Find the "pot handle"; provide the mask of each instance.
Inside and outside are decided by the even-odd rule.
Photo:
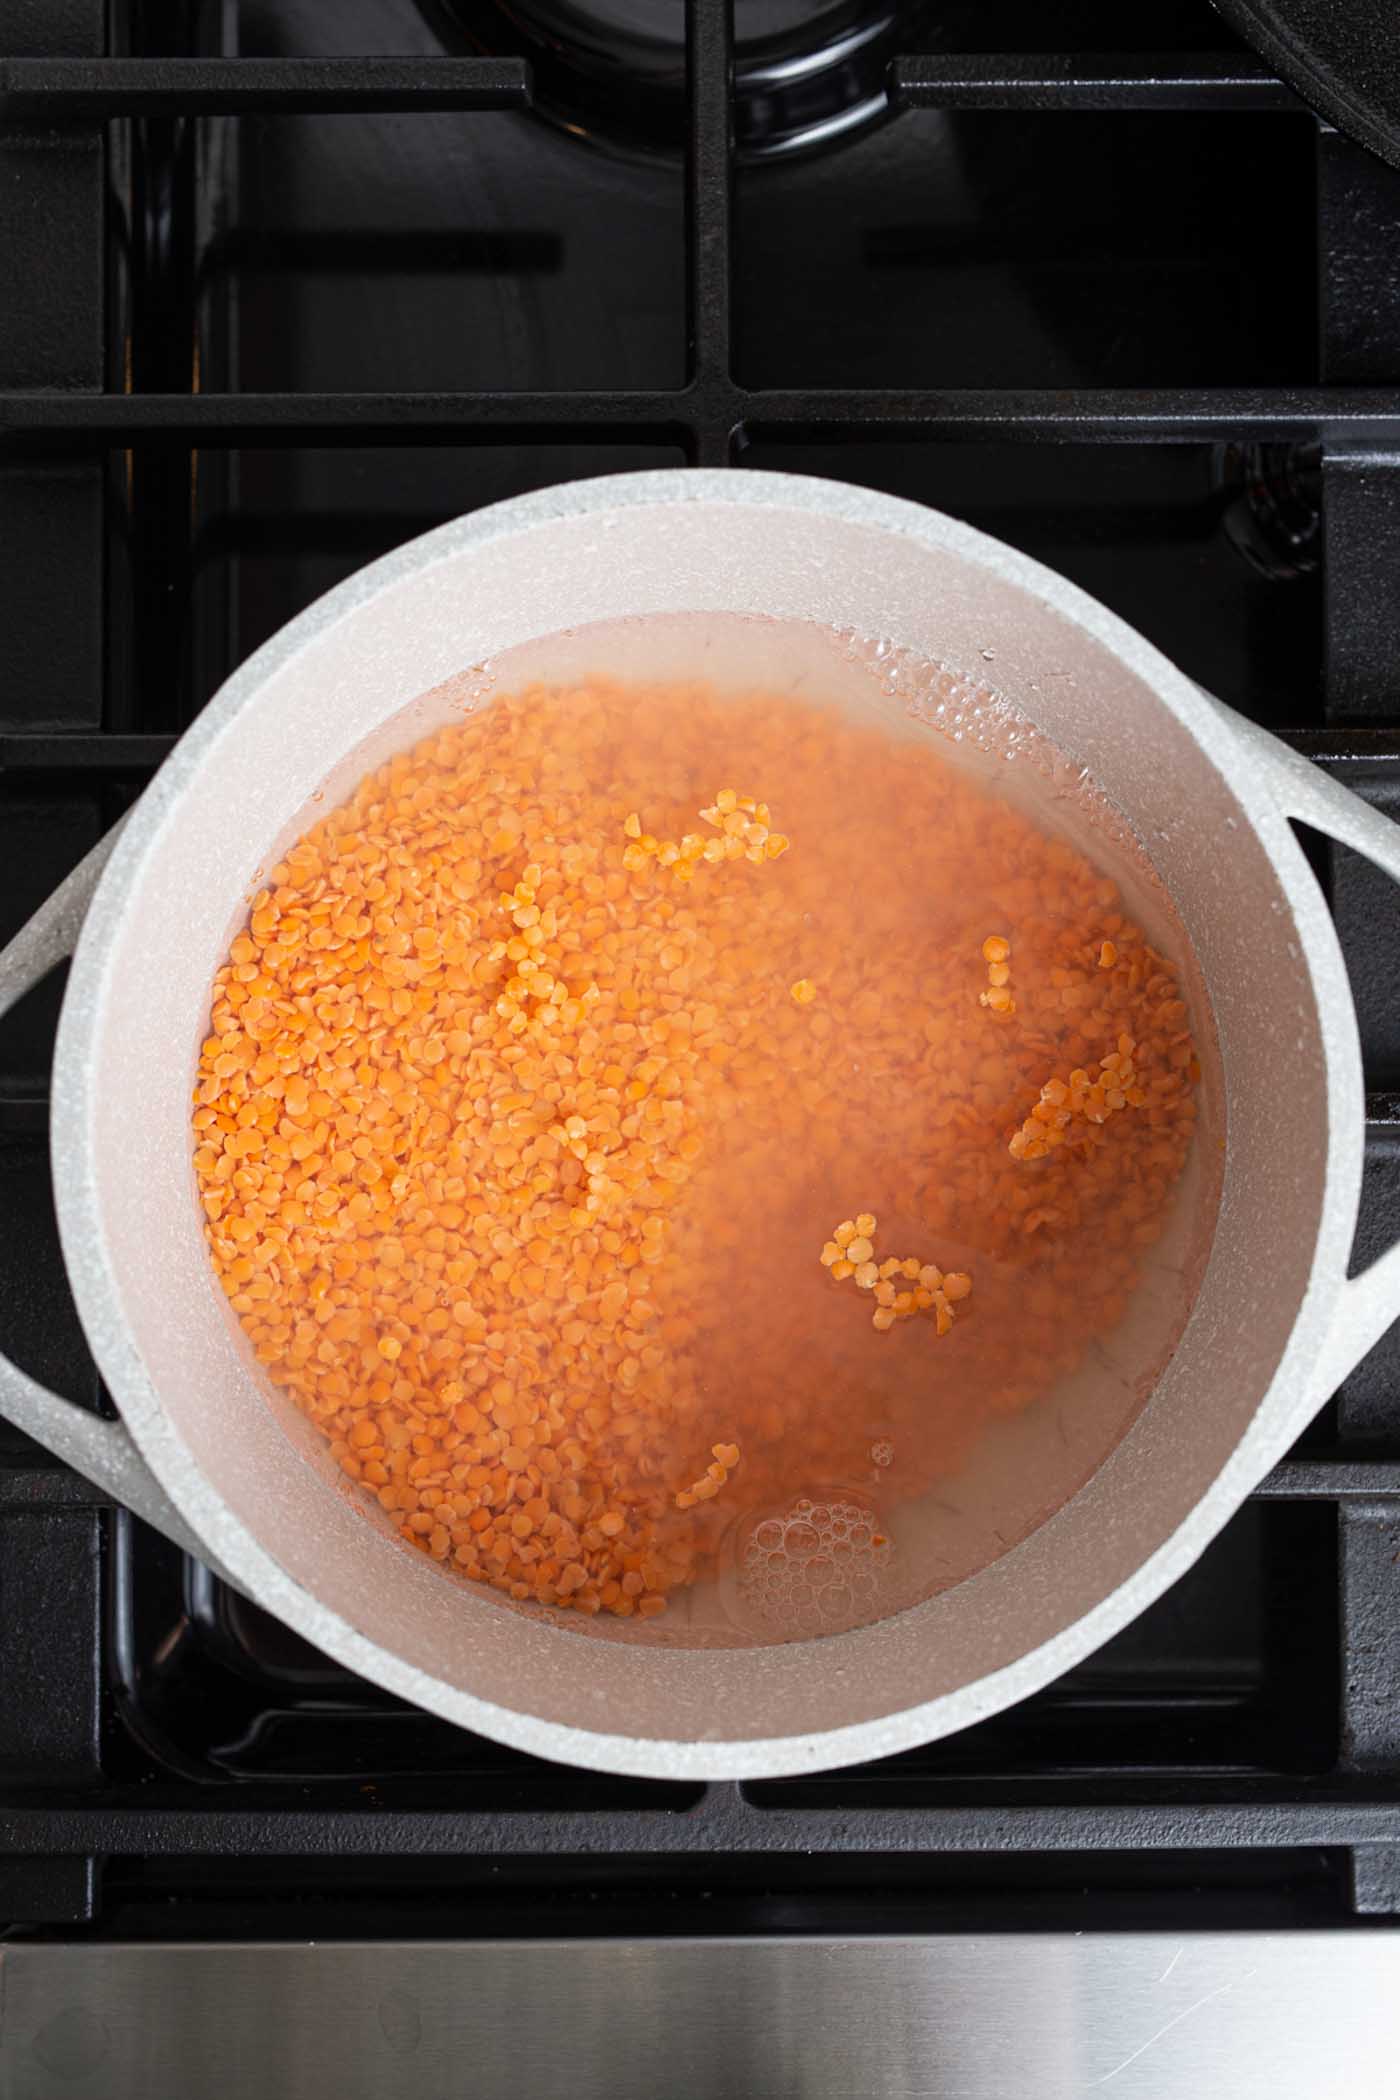
[[[40,1385],[0,1352],[0,1415],[194,1556],[209,1563],[209,1555],[177,1513],[123,1425],[103,1419]],[[0,954],[0,1017],[73,950],[93,893],[122,827],[120,822],[105,834]]]
[[[1358,852],[1400,883],[1400,825],[1383,816],[1312,763],[1230,709],[1222,709],[1258,760],[1275,800],[1283,813]],[[1363,1273],[1344,1282],[1318,1368],[1320,1385],[1331,1395],[1400,1315],[1400,1248],[1399,1244],[1375,1260]]]

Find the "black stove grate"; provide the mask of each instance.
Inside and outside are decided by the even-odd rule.
[[[527,483],[662,461],[786,465],[894,487],[965,512],[1083,577],[1233,700],[1391,813],[1400,813],[1400,272],[1400,177],[1312,121],[1195,0],[1153,6],[1172,32],[1155,52],[1102,49],[1092,6],[1064,16],[1084,49],[900,56],[891,68],[892,136],[920,112],[1012,112],[1043,125],[1198,124],[1287,132],[1280,197],[1315,214],[1278,241],[1250,296],[1268,301],[1270,270],[1289,284],[1257,329],[1256,382],[1125,387],[1091,349],[1087,383],[985,387],[785,384],[804,359],[771,327],[755,348],[744,212],[787,172],[738,173],[730,135],[732,32],[722,0],[688,6],[689,135],[679,192],[686,357],[668,386],[641,353],[617,357],[620,384],[387,391],[239,387],[228,281],[203,266],[239,235],[211,217],[222,125],[459,113],[474,125],[529,108],[529,68],[511,58],[228,55],[221,7],[191,7],[177,54],[163,13],[130,0],[108,56],[103,0],[54,0],[0,23],[0,255],[11,294],[0,311],[0,914],[15,927],[130,800],[232,661],[330,580],[445,514]],[[406,1709],[323,1660],[22,1440],[0,1431],[0,1918],[113,1933],[279,1931],[311,1907],[319,1931],[458,1930],[480,1900],[511,1929],[801,1929],[1024,1920],[1132,1923],[1336,1922],[1400,1910],[1400,1348],[1383,1343],[1189,1577],[1104,1653],[1021,1707],[943,1744],[852,1771],[746,1786],[632,1783],[545,1766]],[[31,997],[0,1038],[0,1342],[61,1390],[105,1404],[62,1283],[43,1151],[54,988]],[[1339,849],[1322,864],[1357,989],[1371,1087],[1362,1255],[1400,1230],[1400,1003],[1391,985],[1400,913],[1374,870]],[[444,255],[451,269],[558,271],[558,233],[516,226]],[[875,230],[866,243],[878,264],[925,271],[935,318],[943,237]],[[342,252],[252,228],[244,250],[297,280]],[[828,196],[869,147],[838,145],[821,165]],[[1199,587],[1213,635],[1187,636],[1180,611]],[[581,179],[606,158],[576,143]]]

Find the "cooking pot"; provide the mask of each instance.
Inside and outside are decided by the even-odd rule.
[[[96,848],[0,958],[0,1011],[72,949],[52,1079],[52,1167],[63,1250],[84,1329],[121,1419],[104,1422],[0,1363],[0,1412],[353,1671],[462,1726],[551,1759],[666,1778],[786,1774],[883,1756],[956,1730],[1036,1690],[1119,1630],[1189,1566],[1400,1309],[1400,1250],[1347,1278],[1362,1166],[1364,1106],[1356,1024],[1337,939],[1289,819],[1315,826],[1400,877],[1400,830],[1198,689],[1128,626],[1057,575],[964,525],[901,500],[817,480],[738,471],[672,471],[585,481],[494,506],[422,537],[356,575],[290,623],[229,680],[170,755],[119,833]],[[891,641],[921,659],[985,675],[1097,781],[1145,843],[1193,948],[1217,1028],[1226,1145],[1216,1230],[1189,1322],[1134,1426],[1075,1497],[1013,1550],[943,1594],[860,1630],[779,1647],[698,1649],[593,1637],[459,1583],[369,1519],[297,1413],[262,1385],[211,1274],[192,1177],[189,1097],[213,977],[260,871],[303,826],[312,796],[336,796],[390,748],[434,726],[400,711],[463,670],[548,633],[624,616],[708,611],[800,618]]]

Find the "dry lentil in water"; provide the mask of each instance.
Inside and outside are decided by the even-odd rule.
[[[996,797],[927,737],[898,739],[789,694],[595,681],[565,691],[537,686],[501,698],[380,767],[272,867],[218,976],[194,1094],[195,1168],[214,1268],[260,1364],[320,1430],[341,1467],[425,1555],[507,1595],[581,1613],[650,1618],[716,1566],[736,1513],[752,1518],[742,1569],[774,1561],[763,1541],[807,1532],[813,1482],[876,1497],[883,1512],[954,1478],[986,1431],[1030,1408],[1121,1322],[1191,1146],[1199,1071],[1178,971],[1131,920],[1114,883],[1071,844]],[[880,1521],[840,1501],[834,1551]]]

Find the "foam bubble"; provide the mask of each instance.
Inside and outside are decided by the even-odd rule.
[[[780,1515],[766,1514],[752,1525],[737,1547],[737,1613],[752,1630],[774,1638],[802,1638],[842,1630],[880,1615],[879,1591],[893,1561],[893,1547],[874,1512],[854,1501],[832,1497],[819,1502],[800,1496]]]

